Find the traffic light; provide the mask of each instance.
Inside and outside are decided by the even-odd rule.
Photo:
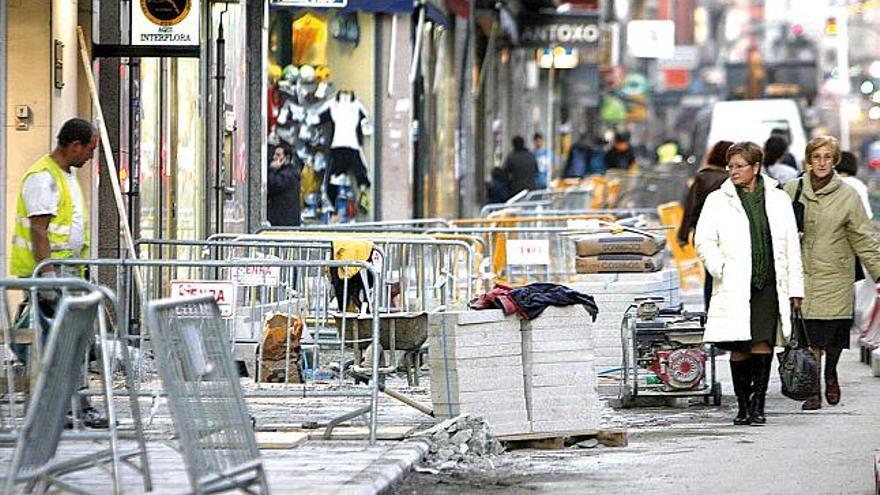
[[[825,25],[825,32],[826,36],[838,36],[838,25],[836,17],[827,17]]]

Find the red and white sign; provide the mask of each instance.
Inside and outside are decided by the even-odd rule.
[[[506,246],[507,265],[550,265],[550,247],[549,240],[507,240]]]
[[[171,298],[186,297],[190,297],[209,294],[213,296],[219,308],[221,317],[225,319],[232,318],[234,315],[236,296],[236,284],[231,281],[212,281],[190,280],[171,280]]]

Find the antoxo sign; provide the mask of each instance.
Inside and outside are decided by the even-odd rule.
[[[556,44],[569,45],[594,46],[599,43],[601,36],[598,16],[590,14],[584,15],[545,15],[539,14],[521,18],[520,23],[521,27],[520,44],[526,46],[543,46]]]
[[[170,46],[198,46],[200,39],[200,0],[131,0],[131,45]]]

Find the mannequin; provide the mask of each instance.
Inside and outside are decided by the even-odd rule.
[[[321,114],[321,122],[332,122],[332,136],[330,148],[329,165],[325,174],[324,184],[331,204],[336,204],[339,187],[347,183],[347,175],[352,175],[361,194],[371,185],[367,173],[363,152],[364,125],[367,121],[366,109],[350,90],[340,90],[327,110]]]

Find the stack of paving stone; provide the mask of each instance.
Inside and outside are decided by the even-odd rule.
[[[465,414],[482,417],[491,427],[492,432],[497,435],[530,432],[523,380],[522,343],[519,319],[513,316],[505,317],[500,309],[478,311],[456,312],[430,314],[428,320],[429,361],[432,401],[436,418],[441,420]]]
[[[594,363],[594,349],[591,318],[588,312],[580,305],[564,307],[549,307],[536,319],[522,322],[522,354],[526,401],[531,423],[531,432],[538,433],[593,429],[598,428],[601,414]]]
[[[635,298],[644,297],[662,297],[664,301],[663,306],[674,306],[680,303],[678,271],[672,267],[653,273],[630,273],[578,275],[578,281],[570,285],[572,289],[593,296],[599,309],[599,315],[591,327],[595,344],[595,366],[597,373],[604,370],[620,368],[622,361],[621,324],[625,312],[633,303]],[[601,382],[599,386],[600,396],[617,395],[617,385],[604,386]]]

